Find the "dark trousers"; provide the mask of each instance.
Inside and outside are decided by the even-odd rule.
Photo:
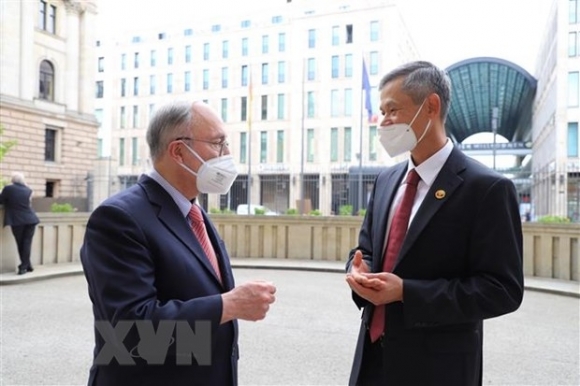
[[[372,344],[369,335],[367,331],[365,338],[362,361],[358,379],[357,386],[366,386],[385,385],[385,376],[386,370],[384,361],[382,337]]]
[[[32,241],[36,226],[36,224],[30,224],[28,225],[11,226],[12,232],[15,238],[21,264],[19,266],[19,270],[31,268],[30,260],[31,248]]]

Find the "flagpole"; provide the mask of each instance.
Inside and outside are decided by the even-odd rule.
[[[361,72],[362,79],[361,83],[362,87],[360,87],[361,91],[360,109],[359,140],[359,161],[358,192],[358,212],[363,208],[362,204],[363,186],[363,172],[362,168],[363,164],[363,126],[364,104],[365,91],[364,86],[364,73],[366,70],[364,59],[364,53],[361,53],[362,60],[362,64],[363,68]]]
[[[247,215],[252,214],[250,213],[251,207],[251,184],[252,186],[251,167],[252,163],[251,160],[252,150],[251,152],[252,137],[251,133],[252,119],[253,97],[253,93],[252,76],[251,67],[252,66],[248,65],[248,73],[249,79],[248,86],[248,107],[247,105],[248,113],[248,144],[247,146],[248,150],[247,159],[248,165],[247,188]]]

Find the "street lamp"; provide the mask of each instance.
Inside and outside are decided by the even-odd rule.
[[[498,121],[498,107],[493,107],[492,110],[492,120],[491,125],[492,123],[493,141],[493,169],[496,170],[496,140]]]

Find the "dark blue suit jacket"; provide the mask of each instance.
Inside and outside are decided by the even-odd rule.
[[[404,302],[391,303],[386,308],[385,340],[383,350],[386,359],[389,385],[455,385],[468,386],[481,385],[483,328],[482,320],[515,311],[521,303],[523,295],[522,241],[521,221],[515,187],[511,181],[474,160],[465,156],[461,151],[454,149],[432,185],[411,223],[393,271],[397,275],[403,279]],[[352,251],[347,267],[348,271],[355,250],[359,248],[373,272],[381,272],[388,211],[407,168],[407,161],[389,168],[378,174],[359,236],[359,245]],[[365,337],[373,306],[353,293],[354,302],[364,310],[350,383],[354,385],[359,374]],[[436,195],[436,191],[445,191],[444,197]]]
[[[0,204],[4,205],[5,212],[4,219],[4,226],[10,226],[33,225],[39,223],[39,219],[32,209],[30,199],[33,191],[25,185],[18,183],[13,183],[13,184],[5,186],[0,194]]]
[[[110,386],[209,385],[236,385],[238,353],[237,344],[237,325],[235,321],[220,325],[222,310],[221,294],[234,288],[234,280],[225,245],[204,212],[206,226],[220,263],[223,285],[219,281],[201,247],[171,196],[156,182],[148,176],[142,176],[137,184],[108,199],[93,212],[88,221],[84,243],[81,250],[81,259],[88,285],[95,321],[109,321],[114,327],[120,320],[156,322],[165,320],[189,322],[193,331],[197,321],[211,321],[211,365],[198,365],[194,358],[192,365],[176,365],[175,345],[171,346],[163,365],[150,365],[144,358],[134,357],[136,365],[119,365],[115,359],[110,365],[93,364],[88,385]],[[131,351],[140,341],[136,328],[132,328],[124,341],[127,351]],[[99,354],[106,341],[96,329],[95,358]]]

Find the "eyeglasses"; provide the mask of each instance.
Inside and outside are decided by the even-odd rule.
[[[176,141],[181,140],[181,141],[185,140],[201,142],[209,144],[213,149],[218,150],[219,150],[219,156],[222,156],[224,147],[229,147],[229,143],[224,139],[218,142],[215,142],[206,140],[196,139],[189,137],[179,137],[174,140]]]

